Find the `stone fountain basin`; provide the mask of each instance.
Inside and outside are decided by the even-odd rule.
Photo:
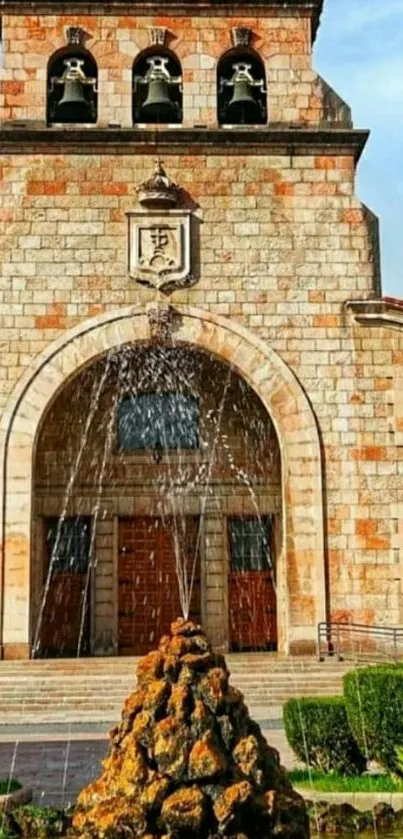
[[[0,813],[18,806],[27,804],[31,802],[33,797],[33,794],[31,788],[22,788],[6,794],[0,795]]]

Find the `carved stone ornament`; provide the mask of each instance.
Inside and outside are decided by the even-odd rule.
[[[180,189],[167,175],[159,158],[156,162],[156,167],[152,176],[141,184],[137,189],[139,201],[141,205],[152,209],[166,207],[173,207],[177,205]]]
[[[129,274],[139,282],[149,285],[157,289],[162,289],[172,284],[182,286],[188,283],[191,278],[190,271],[191,267],[190,258],[190,221],[191,211],[186,209],[172,209],[164,211],[150,210],[129,211]]]
[[[165,27],[148,26],[149,36],[149,40],[150,46],[154,46],[163,47],[165,46],[167,31]]]
[[[82,27],[76,26],[69,26],[66,30],[66,40],[69,45],[79,46],[83,46],[88,37],[87,33],[85,31]]]
[[[146,308],[146,313],[149,325],[151,341],[166,342],[172,340],[172,332],[174,315],[174,311],[170,305],[164,302],[164,304],[160,301],[149,303]]]
[[[235,27],[231,29],[231,35],[232,45],[235,47],[248,47],[250,43],[252,34],[252,29],[245,27]]]

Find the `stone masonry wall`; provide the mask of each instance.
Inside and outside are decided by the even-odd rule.
[[[365,212],[353,194],[353,158],[342,156],[215,155],[165,155],[166,168],[199,206],[200,261],[198,282],[191,289],[174,292],[171,300],[204,307],[238,321],[270,344],[293,370],[307,392],[317,416],[324,448],[331,600],[334,615],[397,623],[402,620],[400,603],[401,545],[397,540],[402,499],[402,447],[394,444],[400,425],[393,424],[395,391],[403,344],[401,332],[384,328],[353,328],[343,306],[344,300],[371,297],[373,278],[372,254]],[[146,303],[153,295],[128,277],[126,263],[127,211],[136,205],[135,186],[153,170],[153,156],[47,155],[3,156],[2,209],[2,361],[0,389],[4,405],[18,378],[44,347],[66,329],[98,313],[129,304]]]
[[[0,119],[45,121],[47,65],[51,56],[66,45],[65,29],[69,26],[81,26],[89,35],[86,46],[97,62],[99,73],[99,126],[106,126],[111,122],[126,127],[132,125],[132,68],[135,58],[150,45],[149,29],[152,25],[166,27],[169,33],[169,47],[179,58],[183,69],[184,125],[215,125],[217,121],[216,108],[216,66],[220,57],[232,47],[230,32],[232,26],[246,26],[253,30],[252,46],[262,57],[266,66],[270,122],[318,124],[327,117],[328,101],[324,96],[324,84],[311,67],[311,29],[309,17],[295,17],[273,10],[270,16],[241,16],[233,14],[225,17],[218,11],[207,14],[177,18],[134,15],[122,17],[107,15],[3,15],[3,30],[4,67],[0,79]],[[345,116],[341,108],[341,120]]]
[[[312,136],[312,146],[292,151],[280,143],[233,149],[229,133],[224,142],[196,143],[186,150],[160,143],[152,131],[149,146],[126,142],[102,148],[53,146],[50,129],[48,147],[10,150],[1,155],[0,214],[2,277],[0,291],[1,407],[5,407],[16,384],[42,351],[65,331],[103,312],[150,302],[155,293],[136,284],[127,273],[127,212],[137,205],[136,185],[152,174],[156,153],[160,151],[168,174],[183,187],[182,203],[195,209],[195,285],[172,292],[172,303],[192,305],[241,324],[275,350],[296,376],[314,411],[322,444],[326,559],[332,616],[362,622],[403,623],[401,594],[403,567],[403,440],[402,435],[403,329],[380,321],[371,326],[356,323],[344,302],[372,298],[378,295],[377,257],[370,215],[355,196],[355,160],[353,148]],[[148,44],[148,25],[165,25],[174,35],[171,45],[182,61],[185,81],[185,125],[215,124],[215,62],[230,45],[229,25],[250,25],[267,67],[271,121],[323,127],[326,116],[324,88],[312,70],[309,19],[298,15],[223,19],[216,12],[213,17],[149,18],[4,16],[4,67],[1,84],[5,119],[44,120],[46,64],[52,52],[63,46],[65,25],[80,24],[93,36],[88,44],[98,62],[100,83],[100,124],[131,125],[130,78],[133,57]],[[295,613],[305,614],[303,556],[304,544],[298,543],[298,562],[288,568],[288,583]],[[301,497],[309,487],[309,476],[300,484]]]

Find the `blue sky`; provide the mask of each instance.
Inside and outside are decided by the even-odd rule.
[[[371,137],[358,167],[357,194],[380,218],[383,289],[385,295],[403,297],[403,0],[325,0],[325,8],[315,47],[314,58],[315,68],[348,103],[352,108],[355,128],[371,128]]]

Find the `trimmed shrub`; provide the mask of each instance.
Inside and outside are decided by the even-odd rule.
[[[368,759],[376,760],[388,770],[403,777],[403,667],[390,665],[363,668],[348,673],[344,678],[344,696],[349,724],[352,732],[359,746]]]
[[[353,737],[348,722],[343,697],[324,697],[322,698],[311,698],[291,699],[285,705],[283,711],[285,730],[288,742],[298,758],[310,766],[327,773],[334,771],[347,775],[355,775],[360,774],[365,770],[366,760]]]

